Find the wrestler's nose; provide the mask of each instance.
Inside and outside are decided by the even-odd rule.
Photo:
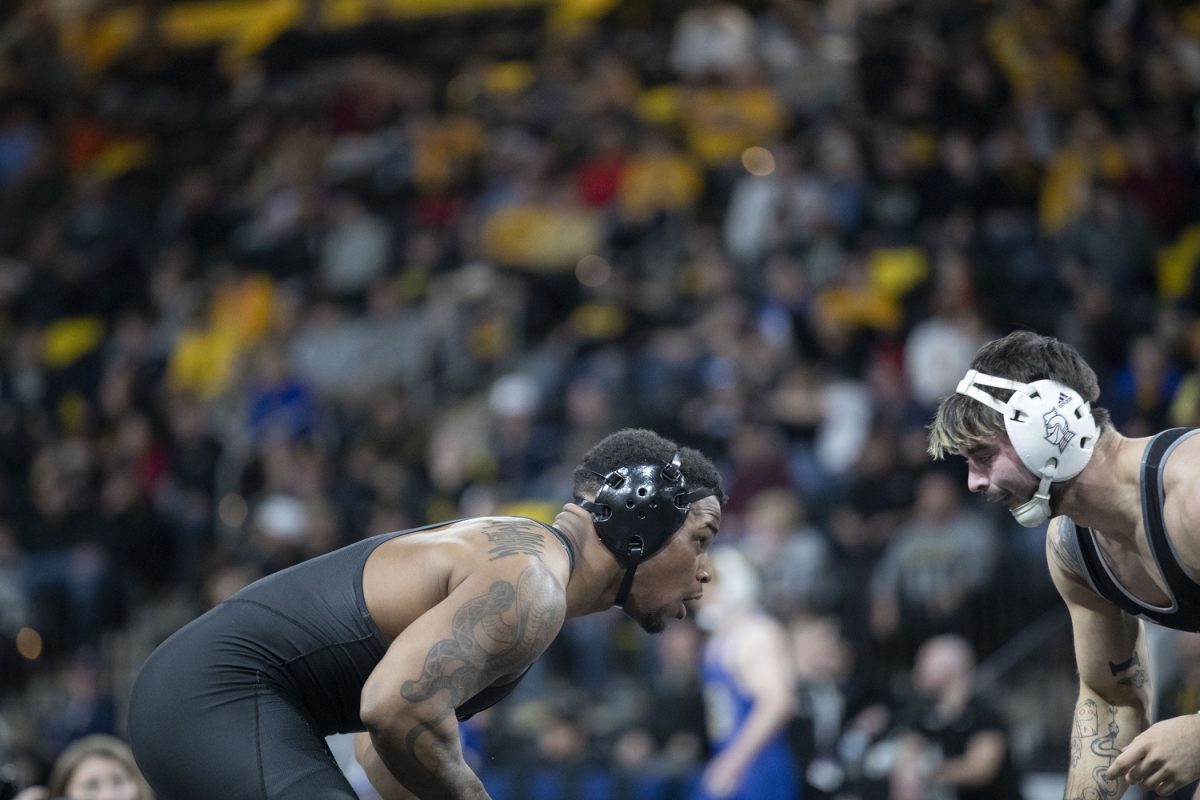
[[[988,487],[989,481],[986,472],[973,465],[969,466],[968,477],[968,487],[970,491],[974,493],[985,492]]]

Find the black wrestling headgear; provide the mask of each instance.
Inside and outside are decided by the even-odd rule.
[[[627,598],[637,566],[662,548],[682,526],[693,502],[716,493],[714,488],[689,489],[682,473],[680,456],[677,452],[670,463],[645,464],[618,468],[605,475],[594,473],[603,480],[594,501],[580,500],[579,504],[591,514],[595,529],[603,544],[628,567],[614,604],[621,607]]]

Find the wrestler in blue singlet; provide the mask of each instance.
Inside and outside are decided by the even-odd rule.
[[[709,735],[715,756],[730,744],[745,724],[750,715],[752,700],[738,685],[736,680],[725,665],[726,659],[723,651],[730,642],[722,637],[717,637],[709,641],[705,649],[701,674]],[[798,766],[784,732],[779,732],[768,742],[747,770],[744,781],[739,791],[724,800],[800,800],[801,795]],[[700,788],[696,795],[696,800],[719,800]]]

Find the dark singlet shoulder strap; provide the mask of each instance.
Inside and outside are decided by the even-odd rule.
[[[429,531],[441,527],[447,527],[461,521],[461,519],[452,520],[429,523],[418,527],[376,534],[363,539],[351,546],[362,549],[364,562],[377,547],[390,540],[417,533]]]
[[[440,527],[447,527],[462,521],[462,519],[449,520],[430,523],[417,527],[389,533],[381,534],[382,537],[395,537],[422,532],[431,530]]]
[[[576,563],[576,555],[574,547],[571,541],[563,533],[553,526],[539,521],[538,523],[549,530],[563,545],[567,552],[569,560],[569,575],[573,575]]]
[[[1134,616],[1141,616],[1153,611],[1163,611],[1167,609],[1153,609],[1138,602],[1114,579],[1100,556],[1091,528],[1076,525],[1072,519],[1070,523],[1078,542],[1083,562],[1093,587],[1100,595],[1117,605],[1122,611]]]
[[[1145,618],[1171,628],[1186,630],[1200,630],[1200,587],[1181,567],[1166,531],[1162,510],[1165,494],[1162,479],[1162,465],[1175,446],[1195,429],[1177,428],[1164,431],[1154,437],[1143,455],[1141,470],[1141,491],[1143,519],[1150,551],[1162,575],[1172,602],[1168,608],[1150,606],[1139,601],[1117,582],[1100,555],[1091,529],[1077,526],[1077,538],[1086,569],[1097,591],[1127,613]]]
[[[1151,551],[1179,608],[1188,612],[1191,617],[1200,617],[1200,587],[1184,570],[1180,564],[1174,548],[1167,534],[1163,511],[1165,496],[1163,481],[1162,466],[1172,449],[1187,435],[1194,430],[1186,428],[1175,428],[1163,432],[1154,438],[1143,457],[1142,472],[1142,503],[1144,520]]]

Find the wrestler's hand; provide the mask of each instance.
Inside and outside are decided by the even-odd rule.
[[[708,796],[716,798],[722,798],[731,797],[736,794],[744,781],[746,765],[726,751],[713,759],[705,769],[701,781],[703,789]]]
[[[1161,721],[1151,726],[1133,739],[1107,769],[1107,778],[1113,780],[1123,776],[1129,785],[1138,785],[1161,796],[1170,795],[1200,777],[1200,715],[1192,714]]]
[[[380,761],[371,742],[369,734],[364,732],[355,734],[354,739],[356,759],[363,768],[372,786],[382,800],[419,800],[415,795],[397,781]]]
[[[49,800],[49,794],[47,788],[35,786],[23,790],[14,797],[13,800]]]

